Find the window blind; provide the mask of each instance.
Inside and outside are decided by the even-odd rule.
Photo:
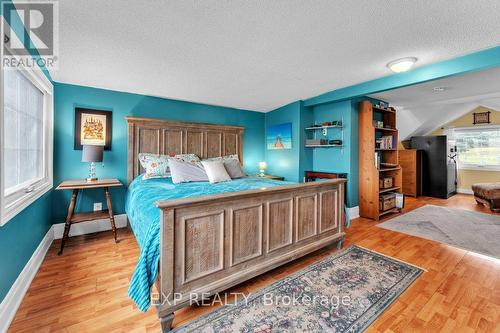
[[[4,133],[4,178],[5,182],[4,190],[6,196],[22,189],[26,189],[44,177],[44,132],[43,128],[44,120],[44,95],[31,81],[26,78],[20,70],[9,69],[4,72],[5,89],[4,94],[4,120],[5,124]]]

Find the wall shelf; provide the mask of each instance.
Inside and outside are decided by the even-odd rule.
[[[320,148],[337,147],[343,147],[343,145],[326,144],[322,145],[305,145],[306,148]]]
[[[342,117],[341,121],[342,125],[336,125],[320,126],[308,127],[304,129],[306,133],[306,138],[316,140],[326,140],[325,142],[336,139],[341,140],[342,144],[305,144],[304,147],[313,149],[318,148],[340,148],[341,153],[343,154],[344,132],[343,126],[344,120]],[[329,136],[329,129],[339,129],[339,131],[333,131],[330,133],[335,133],[334,137]],[[338,138],[338,134],[340,134],[340,138]]]
[[[331,128],[343,128],[343,126],[334,125],[330,125],[328,126],[312,127],[308,127],[304,129],[306,130],[319,130]]]

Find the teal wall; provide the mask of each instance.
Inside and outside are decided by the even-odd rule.
[[[56,83],[54,110],[55,114],[54,133],[54,184],[56,185],[66,179],[73,179],[84,178],[88,172],[88,163],[81,163],[81,151],[73,150],[74,140],[74,110],[76,106],[92,108],[112,111],[112,151],[104,151],[104,164],[97,164],[96,170],[98,177],[117,177],[125,184],[127,180],[127,133],[126,116],[136,116],[185,121],[214,123],[219,124],[244,126],[244,168],[249,173],[257,173],[257,163],[264,159],[263,151],[264,143],[264,113],[165,99],[141,95],[80,86]],[[66,214],[66,206],[70,195],[69,191],[54,191],[52,208],[54,223],[62,222]],[[87,190],[79,197],[77,209],[84,210],[92,210],[92,202],[105,202],[101,191],[96,191]],[[117,214],[124,213],[125,188],[112,189],[113,209]]]
[[[265,115],[265,120],[266,136],[267,134],[267,128],[271,126],[286,123],[292,123],[292,149],[280,150],[269,150],[265,146],[265,160],[268,165],[268,169],[266,173],[283,176],[286,180],[295,182],[299,181],[299,161],[301,145],[298,139],[300,135],[300,106],[301,102],[294,102],[266,114]]]
[[[346,173],[348,174],[348,179],[346,193],[346,202],[348,207],[353,207],[358,205],[358,180],[357,172],[358,150],[357,146],[358,120],[358,114],[355,101],[348,100],[339,102],[320,105],[313,108],[314,123],[320,124],[326,121],[343,120],[343,147],[319,148],[314,149],[313,156],[313,167],[315,171]],[[328,139],[334,139],[341,138],[342,131],[336,128],[328,129]],[[317,133],[317,138],[323,137],[321,133]]]
[[[266,129],[270,126],[286,123],[292,123],[292,149],[282,150],[269,150],[265,146],[265,160],[268,164],[268,168],[267,173],[285,177],[285,180],[295,182],[303,182],[304,171],[312,168],[312,150],[307,150],[304,148],[305,140],[305,132],[304,128],[310,125],[313,120],[312,110],[305,108],[302,101],[297,101],[274,110],[265,114],[265,125]]]
[[[39,244],[50,228],[52,223],[51,216],[51,192],[48,192],[13,218],[6,224],[0,228],[0,302],[2,301]]]
[[[300,131],[299,144],[301,148],[299,158],[299,178],[302,182],[306,171],[314,170],[313,165],[313,159],[314,149],[308,148],[304,148],[306,139],[308,138],[305,128],[311,126],[314,122],[314,117],[313,108],[305,107],[303,101],[300,102],[301,111],[300,109]]]
[[[346,194],[346,203],[348,207],[354,207],[358,205],[358,103],[366,98],[361,97],[342,101],[306,107],[302,101],[291,103],[265,114],[265,123],[266,127],[273,125],[292,122],[292,150],[265,150],[265,159],[269,166],[268,173],[283,176],[286,180],[302,182],[305,170],[342,173],[348,173],[348,180]],[[305,129],[313,124],[320,124],[324,121],[343,120],[343,149],[334,147],[328,148],[305,148],[305,140],[307,135]],[[341,138],[341,129],[328,129],[327,139]],[[324,138],[319,130],[315,138]]]

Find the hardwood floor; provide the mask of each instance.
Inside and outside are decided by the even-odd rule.
[[[160,332],[156,311],[152,309],[142,314],[127,297],[127,288],[139,254],[139,250],[132,233],[125,229],[118,229],[120,243],[115,244],[111,232],[107,232],[70,238],[63,256],[57,256],[59,240],[52,245],[8,332]],[[422,267],[427,271],[373,323],[367,332],[500,332],[500,261],[446,245],[376,227],[379,222],[363,219],[356,219],[348,230],[345,246],[356,244]],[[292,273],[336,251],[332,246],[270,272],[230,290],[247,293],[259,289]],[[488,209],[477,205],[471,195],[457,195],[447,200],[421,197],[417,199],[408,198],[405,212],[427,204],[446,206],[490,213]],[[212,311],[213,307],[193,307],[176,311],[174,326],[182,325],[204,313]]]

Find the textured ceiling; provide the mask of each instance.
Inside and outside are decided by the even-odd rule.
[[[425,135],[458,118],[479,106],[483,106],[500,111],[500,67],[482,71],[397,89],[370,96],[389,102],[396,107],[398,116],[397,120],[400,138],[403,140],[415,135]],[[444,91],[438,92],[434,91],[435,87],[444,88]]]
[[[268,111],[290,102],[315,96],[328,91],[388,75],[387,62],[401,57],[414,56],[419,57],[418,66],[433,63],[498,45],[500,41],[500,0],[438,0],[341,1],[329,0],[262,0],[258,1],[238,0],[229,1],[157,0],[142,1],[132,0],[60,0],[60,68],[50,73],[56,81],[259,111]]]

